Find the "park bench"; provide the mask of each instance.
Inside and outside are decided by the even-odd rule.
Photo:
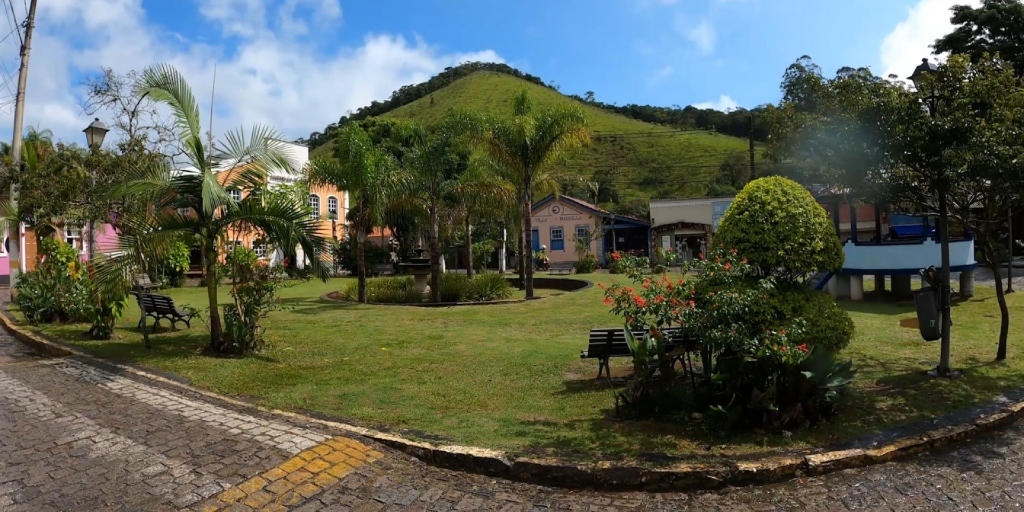
[[[588,349],[581,352],[581,359],[597,358],[599,362],[598,378],[605,373],[610,376],[609,360],[613,357],[632,357],[632,352],[626,340],[624,328],[598,328],[590,330],[589,337]],[[698,340],[684,336],[679,328],[666,328],[661,330],[666,343],[666,353],[677,353],[671,357],[675,360],[682,360],[686,354],[697,349]],[[641,339],[644,335],[645,331],[633,331],[634,336]]]
[[[137,327],[142,328],[147,317],[154,318],[153,331],[158,326],[161,319],[165,319],[169,322],[172,329],[174,329],[179,321],[185,323],[188,328],[190,328],[190,321],[193,317],[194,313],[184,310],[178,309],[171,298],[166,296],[148,293],[133,293],[136,297],[140,310],[145,311],[145,315],[140,315],[141,317]]]
[[[551,263],[548,270],[549,274],[571,274],[574,268],[574,263],[566,261],[567,262],[555,262]]]
[[[135,285],[137,289],[144,291],[155,289],[160,289],[160,283],[154,283],[150,278],[148,274],[142,273],[136,275],[135,281]]]
[[[368,273],[369,273],[371,277],[378,276],[385,276],[394,275],[394,266],[389,263],[379,263],[371,265]]]

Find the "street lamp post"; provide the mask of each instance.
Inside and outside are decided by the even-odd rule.
[[[955,377],[960,374],[950,369],[951,313],[950,258],[948,219],[948,195],[949,187],[947,170],[943,167],[940,171],[937,188],[939,215],[937,227],[940,235],[941,257],[941,282],[939,288],[942,329],[941,327],[940,358],[939,366],[929,372],[930,375],[940,377]],[[923,98],[931,118],[936,118],[940,99],[935,87],[934,77],[939,68],[925,57],[909,78],[914,84],[918,92]]]
[[[91,151],[98,152],[108,131],[108,127],[96,117],[93,122],[83,130],[86,136],[87,143]],[[88,223],[88,256],[91,261],[94,254],[94,245],[95,241],[94,232],[94,223],[91,217]],[[95,173],[94,168],[90,167],[91,188],[95,189]]]

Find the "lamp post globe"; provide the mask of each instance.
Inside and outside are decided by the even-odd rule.
[[[928,58],[923,58],[921,64],[916,67],[913,72],[908,78],[913,83],[919,94],[922,95],[929,109],[929,114],[935,116],[938,97],[935,92],[935,83],[925,77],[934,76],[938,71],[938,67],[935,63],[930,62]]]
[[[82,131],[86,134],[87,143],[90,148],[99,148],[102,144],[106,134],[109,130],[106,124],[95,118],[93,122]]]

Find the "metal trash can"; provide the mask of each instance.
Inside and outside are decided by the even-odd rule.
[[[925,341],[935,341],[940,339],[942,327],[940,307],[940,298],[938,290],[934,287],[927,287],[915,291],[914,296],[919,327],[920,334]]]

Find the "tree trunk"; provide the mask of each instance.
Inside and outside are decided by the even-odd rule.
[[[223,347],[223,332],[218,301],[218,289],[219,281],[217,277],[217,263],[216,240],[208,240],[206,246],[205,263],[205,271],[210,313],[210,349],[214,351],[219,352]]]
[[[429,208],[430,236],[429,240],[431,256],[431,271],[430,300],[435,303],[440,302],[441,273],[440,260],[441,254],[439,235],[439,223],[437,206],[432,204]]]
[[[1007,294],[1002,291],[1002,280],[999,279],[999,267],[1000,267],[998,255],[1001,251],[998,247],[1000,241],[981,240],[982,246],[982,252],[987,263],[986,267],[991,270],[995,283],[995,301],[999,306],[999,345],[995,352],[995,360],[1005,360],[1007,357],[1007,339],[1010,335],[1010,308],[1007,307]]]
[[[466,240],[467,262],[467,275],[471,280],[474,276],[474,268],[471,227],[471,215],[467,213],[465,220]]]
[[[531,255],[530,262],[526,267],[524,286],[525,290],[525,297],[529,299],[534,297],[534,288],[533,284],[534,270],[532,251],[533,244],[532,239],[532,192],[528,186],[530,179],[528,175],[526,182],[527,185],[524,190],[523,211],[524,240],[525,250],[529,250]]]
[[[359,303],[367,303],[366,282],[366,273],[365,250],[366,237],[365,230],[361,222],[353,222],[356,233],[355,239],[356,243],[357,277],[357,299]]]
[[[518,249],[516,265],[517,263],[517,271],[519,278],[519,289],[521,290],[525,289],[525,266],[527,263],[524,247],[523,225],[523,221],[520,214],[519,222],[517,228],[517,239]]]

